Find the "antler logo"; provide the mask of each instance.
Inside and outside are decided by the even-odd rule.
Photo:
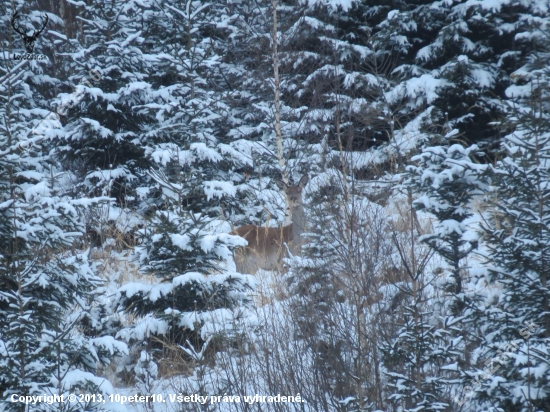
[[[42,27],[38,30],[33,30],[32,35],[27,35],[26,31],[20,27],[19,22],[20,15],[17,10],[12,17],[11,22],[12,26],[16,32],[20,34],[24,42],[25,48],[28,53],[33,53],[34,47],[35,42],[39,36],[45,28],[49,20],[49,19],[46,13],[44,18],[42,20]]]

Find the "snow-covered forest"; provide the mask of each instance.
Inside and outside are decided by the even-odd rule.
[[[550,410],[550,0],[0,0],[0,411],[119,411],[138,412],[220,411],[383,412],[444,411],[531,412]]]

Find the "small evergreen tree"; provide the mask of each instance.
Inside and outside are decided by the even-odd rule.
[[[244,245],[244,240],[219,230],[220,221],[203,213],[196,213],[188,209],[186,198],[196,188],[187,186],[187,180],[183,178],[174,183],[163,171],[151,172],[151,177],[157,182],[159,191],[163,193],[165,210],[156,212],[149,225],[138,233],[139,243],[135,250],[135,256],[142,272],[154,276],[159,280],[158,284],[132,283],[119,288],[115,305],[140,317],[134,326],[120,333],[128,340],[141,339],[154,335],[165,338],[168,342],[182,344],[188,340],[200,348],[208,336],[209,327],[207,322],[216,310],[221,314],[236,309],[248,301],[247,292],[250,286],[246,276],[228,270],[227,263],[232,260],[232,251],[235,247]],[[219,184],[214,189],[227,196],[228,185]],[[187,161],[188,157],[184,155],[174,162]],[[192,169],[189,173],[197,173]]]
[[[504,90],[510,83],[510,75],[525,63],[529,46],[515,41],[514,36],[522,34],[531,19],[538,19],[542,12],[536,3],[494,3],[486,1],[467,2],[463,1],[441,2],[427,1],[395,1],[382,5],[374,4],[366,19],[373,25],[373,36],[381,54],[388,54],[396,64],[393,73],[398,77],[398,81],[386,97],[392,106],[399,105],[402,126],[411,121],[426,104],[433,106],[433,124],[445,125],[449,130],[457,129],[467,144],[476,143],[487,155],[498,147],[499,129],[491,122],[504,118],[510,109],[495,96],[504,98]],[[449,135],[443,138],[449,142]]]
[[[408,411],[424,410],[428,411],[449,410],[449,396],[446,386],[448,382],[442,368],[461,354],[456,349],[456,344],[460,339],[453,341],[449,339],[450,332],[443,329],[438,319],[440,315],[438,302],[439,292],[433,285],[437,272],[429,269],[433,267],[432,259],[434,252],[429,245],[418,242],[418,233],[420,229],[413,202],[410,186],[408,190],[409,212],[405,220],[406,230],[393,230],[392,237],[397,252],[398,260],[394,263],[395,269],[399,268],[407,274],[406,281],[393,285],[398,289],[403,308],[394,318],[399,328],[388,340],[381,345],[388,384],[387,392],[389,400],[397,410]]]
[[[186,186],[185,202],[190,211],[206,213],[213,216],[222,213],[229,216],[241,213],[243,207],[238,200],[242,197],[241,191],[235,191],[232,196],[223,196],[214,189],[208,197],[204,196],[205,184],[211,183],[212,189],[217,183],[231,185],[245,180],[238,169],[249,163],[239,151],[225,143],[227,138],[224,134],[222,116],[228,111],[223,99],[224,93],[217,84],[221,57],[217,52],[218,43],[224,43],[215,24],[220,17],[220,5],[215,3],[169,0],[157,2],[154,8],[148,12],[146,21],[148,38],[143,47],[144,52],[156,57],[156,70],[148,77],[152,87],[150,91],[149,102],[136,108],[142,114],[146,116],[148,122],[143,124],[143,139],[146,158],[152,165],[159,166],[172,182],[180,182]],[[146,184],[152,188],[144,200],[148,204],[158,206],[162,204],[162,194],[154,188],[156,181],[149,179]],[[184,176],[180,172],[183,159],[173,162],[176,157],[189,155]],[[195,168],[195,172],[188,172],[190,167]],[[183,48],[178,44],[184,39]]]
[[[445,319],[442,326],[437,318],[430,322],[440,327],[437,339],[432,340],[433,345],[430,350],[435,354],[442,354],[443,358],[438,358],[438,362],[447,361],[446,369],[457,371],[469,368],[472,347],[477,343],[476,332],[471,321],[480,297],[467,290],[466,285],[470,283],[465,260],[478,245],[478,239],[467,221],[473,216],[471,205],[474,196],[481,196],[487,188],[487,183],[480,173],[486,166],[474,164],[472,157],[479,152],[476,145],[467,148],[457,144],[448,147],[428,147],[419,155],[411,158],[418,163],[408,167],[408,179],[404,184],[420,196],[413,202],[416,209],[428,212],[436,218],[433,224],[433,233],[420,236],[419,241],[423,242],[444,259],[448,267],[443,273],[448,270],[450,276],[442,283],[443,289],[439,318]],[[442,381],[451,384],[455,391],[457,381]],[[418,308],[412,308],[417,315],[421,313]],[[432,298],[436,303],[439,291]],[[445,373],[440,371],[439,378],[445,377]]]
[[[477,401],[484,410],[521,411],[548,411],[550,403],[548,388],[550,384],[550,360],[548,356],[550,341],[550,288],[548,284],[550,261],[550,194],[550,121],[548,65],[536,65],[538,55],[533,57],[533,61],[518,73],[519,86],[512,86],[507,92],[516,98],[515,115],[511,118],[515,131],[504,138],[503,145],[504,157],[490,171],[493,187],[491,198],[492,214],[487,214],[482,228],[487,247],[487,272],[478,279],[485,286],[495,290],[485,306],[480,308],[478,318],[482,325],[481,341],[475,352],[478,369],[465,373],[466,394],[463,399]]]
[[[152,356],[145,351],[141,351],[140,357],[134,369],[136,380],[136,387],[142,394],[147,395],[154,393],[154,385],[158,377],[158,367],[154,361]]]
[[[463,273],[464,269],[461,263],[477,246],[477,241],[468,230],[467,219],[473,215],[470,205],[474,196],[483,194],[487,184],[483,182],[476,170],[485,168],[475,165],[470,157],[478,153],[478,149],[475,145],[465,149],[460,145],[456,144],[447,148],[443,147],[428,147],[419,155],[411,159],[418,163],[408,168],[410,178],[406,184],[419,193],[419,197],[414,201],[416,209],[426,211],[435,216],[434,230],[432,234],[423,235],[419,240],[427,244],[446,260],[450,268],[450,275],[452,280],[447,287],[447,292],[453,295],[455,300],[452,304],[452,311],[455,316],[459,316],[465,304],[464,284]]]
[[[411,304],[405,308],[406,321],[397,332],[398,336],[383,348],[385,366],[387,371],[389,399],[398,409],[407,412],[420,410],[431,411],[441,411],[448,410],[449,402],[446,398],[446,380],[440,369],[451,359],[449,355],[456,355],[445,342],[448,333],[431,325],[430,320],[433,316],[433,312],[423,311],[426,302],[422,302],[419,296],[426,293],[426,285],[421,284],[419,289],[406,291],[414,298]],[[419,287],[418,278],[412,281],[413,287]]]

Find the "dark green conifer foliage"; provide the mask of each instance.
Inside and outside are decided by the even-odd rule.
[[[465,400],[475,399],[486,409],[494,406],[504,411],[547,411],[550,399],[546,389],[550,383],[550,360],[548,356],[550,341],[550,288],[548,284],[550,261],[550,126],[548,66],[537,64],[538,59],[546,54],[544,50],[518,72],[518,85],[509,88],[508,93],[515,96],[513,116],[510,120],[515,131],[505,137],[502,146],[504,158],[488,171],[494,188],[490,195],[490,208],[483,225],[483,234],[487,244],[486,262],[487,271],[478,278],[483,287],[496,291],[487,305],[480,307],[477,317],[482,323],[480,336],[481,342],[476,352],[477,369],[464,374]]]
[[[71,199],[63,193],[58,165],[47,151],[52,132],[61,126],[54,115],[42,105],[44,101],[34,83],[40,82],[43,62],[28,62],[24,65],[16,64],[9,57],[15,50],[10,25],[1,24],[4,59],[0,65],[0,161],[0,397],[0,411],[23,411],[26,404],[6,401],[12,395],[66,394],[79,388],[105,395],[113,390],[108,382],[96,376],[99,367],[107,365],[113,357],[126,351],[126,346],[110,337],[85,338],[75,326],[89,308],[101,280],[92,270],[87,259],[87,253],[74,249],[75,240],[82,234],[84,228],[80,216],[81,209],[97,200]],[[76,406],[57,402],[53,405],[43,403],[36,405],[36,410],[75,410]],[[2,23],[8,22],[14,11],[9,2],[1,2]],[[86,405],[101,410],[111,410],[111,404]],[[43,118],[50,118],[49,127],[44,127]]]
[[[82,30],[76,33],[78,37],[70,40],[71,52],[64,55],[70,74],[67,81],[68,92],[59,94],[54,102],[58,112],[63,116],[64,129],[56,150],[65,167],[73,171],[77,179],[75,192],[86,196],[101,195],[113,196],[122,206],[136,199],[134,189],[142,179],[149,164],[145,158],[141,130],[148,119],[134,108],[145,101],[151,86],[147,82],[151,70],[149,62],[144,57],[139,45],[145,40],[141,36],[144,17],[140,7],[133,2],[116,1],[105,3],[93,2],[79,9],[79,15],[82,19]]]

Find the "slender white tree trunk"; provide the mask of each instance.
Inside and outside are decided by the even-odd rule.
[[[273,11],[273,28],[272,32],[273,54],[274,80],[274,95],[275,117],[275,124],[274,124],[276,139],[278,163],[281,171],[283,181],[287,184],[289,183],[285,168],[285,161],[283,155],[283,150],[281,126],[280,103],[280,81],[279,72],[278,49],[278,39],[277,16],[277,0],[271,0]]]

